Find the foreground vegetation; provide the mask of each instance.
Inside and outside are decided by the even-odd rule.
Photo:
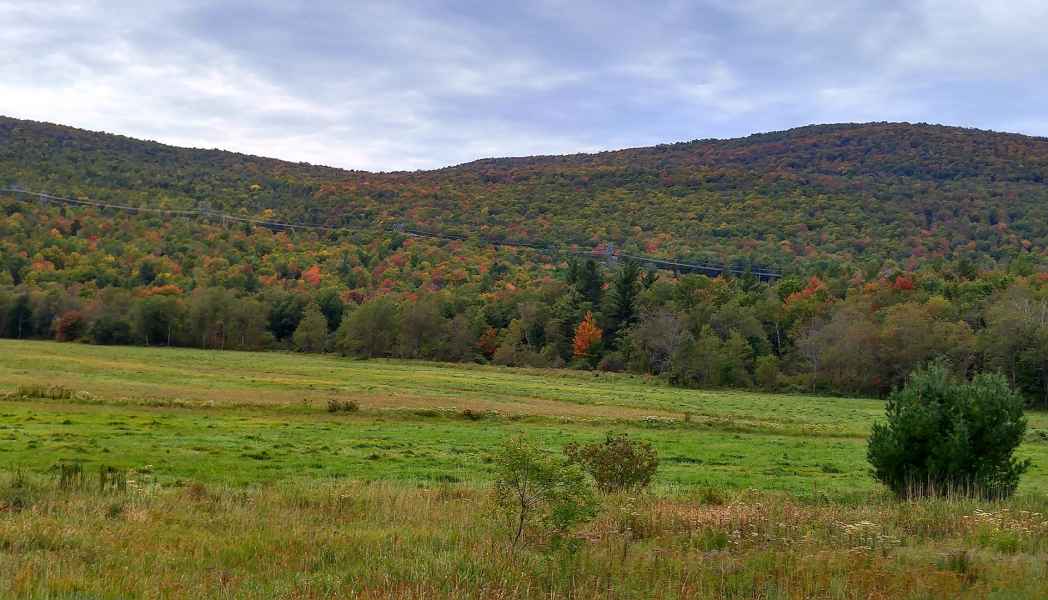
[[[1048,593],[1048,443],[1048,417],[1035,411],[1017,457],[1034,460],[1015,496],[1003,502],[957,498],[900,501],[874,483],[865,459],[867,434],[885,406],[878,400],[684,390],[632,375],[375,360],[361,361],[298,354],[103,347],[59,343],[0,341],[0,575],[0,597],[43,598],[388,598],[1038,598]],[[522,433],[551,455],[574,457],[589,470],[606,459],[588,441],[622,453],[622,439],[608,430],[651,445],[635,448],[636,465],[659,458],[651,488],[597,495],[596,517],[572,528],[563,540],[531,520],[523,532],[493,482],[501,477],[499,447]]]
[[[15,482],[8,475],[0,484],[0,505],[18,495],[21,508],[0,511],[0,596],[36,598],[336,598],[349,596],[371,598],[1041,598],[1048,592],[1045,564],[1048,557],[1048,506],[1042,497],[1018,497],[1004,504],[946,500],[901,503],[880,495],[831,502],[754,492],[723,493],[699,490],[667,496],[636,495],[603,497],[604,511],[577,533],[579,545],[558,551],[537,535],[511,552],[514,524],[499,516],[489,490],[460,484],[420,487],[388,483],[289,483],[248,490],[198,484],[162,488],[140,478],[128,482],[126,490],[68,489],[33,480]]]

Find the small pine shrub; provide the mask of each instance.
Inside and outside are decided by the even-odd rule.
[[[1021,476],[1029,467],[1029,461],[1015,460],[1013,453],[1023,439],[1026,428],[1023,398],[1009,387],[1007,380],[1000,374],[980,374],[970,383],[952,381],[946,364],[939,362],[912,374],[906,386],[890,395],[886,410],[887,422],[875,424],[868,445],[868,459],[873,467],[874,476],[897,495],[906,498],[936,495],[962,495],[994,499],[1008,497],[1015,491]]]
[[[645,488],[649,485],[657,470],[659,462],[657,453],[650,443],[630,439],[626,434],[616,435],[609,432],[604,441],[581,445],[572,442],[564,450],[570,461],[578,464],[593,477],[599,490],[605,494],[620,491]]]

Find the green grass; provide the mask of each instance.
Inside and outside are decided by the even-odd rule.
[[[569,371],[539,371],[398,361],[358,361],[298,354],[221,352],[178,349],[108,347],[2,340],[0,350],[0,392],[31,384],[59,385],[91,395],[80,400],[9,400],[0,402],[0,469],[20,468],[43,474],[62,461],[150,471],[163,482],[193,481],[239,485],[293,479],[339,478],[381,480],[484,482],[489,479],[491,450],[507,436],[525,432],[553,450],[572,440],[593,440],[612,429],[654,443],[663,462],[656,482],[661,488],[720,487],[838,495],[876,489],[865,461],[865,434],[884,410],[879,400],[677,389],[637,377]],[[1048,491],[1048,444],[1032,440],[1019,453],[1035,460],[1021,487],[1023,492]],[[330,415],[325,408],[327,398],[351,398],[362,404],[360,413]],[[1045,426],[1044,414],[1031,414],[1031,426]],[[462,416],[464,409],[487,415],[477,421]]]
[[[897,502],[869,477],[864,438],[885,407],[877,400],[675,389],[645,378],[570,371],[542,371],[284,354],[111,347],[0,340],[0,562],[0,598],[606,598],[1044,598],[1048,592],[1048,449],[1045,414],[1030,413],[1031,432],[1018,453],[1035,461],[1014,499],[991,503],[960,499]],[[541,530],[529,531],[521,547],[510,550],[514,523],[493,504],[490,485],[492,452],[505,437],[524,432],[553,452],[568,442],[596,439],[612,429],[655,444],[662,461],[653,492],[602,497],[599,517],[576,532],[574,553],[558,550]],[[98,472],[116,466],[127,486],[101,488]],[[360,411],[328,413],[331,399],[355,401]],[[70,469],[69,462],[82,466],[83,479],[69,479]]]

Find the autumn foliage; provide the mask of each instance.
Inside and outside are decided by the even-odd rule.
[[[588,357],[596,344],[600,343],[603,336],[603,331],[595,322],[592,312],[587,312],[584,318],[576,328],[573,340],[573,355],[577,358]]]
[[[815,126],[727,141],[704,140],[589,155],[484,160],[435,171],[388,173],[354,172],[223,152],[185,149],[0,116],[0,187],[45,191],[61,197],[178,211],[209,208],[209,213],[132,212],[40,201],[23,193],[0,192],[0,335],[13,338],[249,349],[337,349],[346,353],[537,367],[587,366],[652,374],[684,386],[744,386],[884,395],[929,359],[946,356],[957,371],[1001,370],[1028,400],[1048,406],[1048,180],[1048,140],[936,126],[889,124]],[[627,270],[625,257],[640,254],[736,267],[732,276],[714,277],[670,269],[649,273],[643,264]],[[768,284],[748,275],[765,266],[785,276]],[[542,251],[505,244],[512,241],[552,246]],[[213,211],[268,223],[213,218]],[[300,327],[310,343],[294,343]],[[413,237],[420,230],[440,237]]]

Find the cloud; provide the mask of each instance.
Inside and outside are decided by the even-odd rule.
[[[640,3],[547,0],[527,3],[453,2],[290,2],[237,0],[218,3],[193,0],[154,2],[60,0],[46,3],[0,1],[0,113],[200,147],[217,147],[287,159],[373,170],[431,168],[484,157],[586,151],[708,137],[726,137],[817,122],[861,120],[929,121],[1048,134],[1042,66],[1048,58],[1048,40],[1036,30],[1048,14],[1041,2],[1013,2],[1004,7],[981,2],[707,0]]]

